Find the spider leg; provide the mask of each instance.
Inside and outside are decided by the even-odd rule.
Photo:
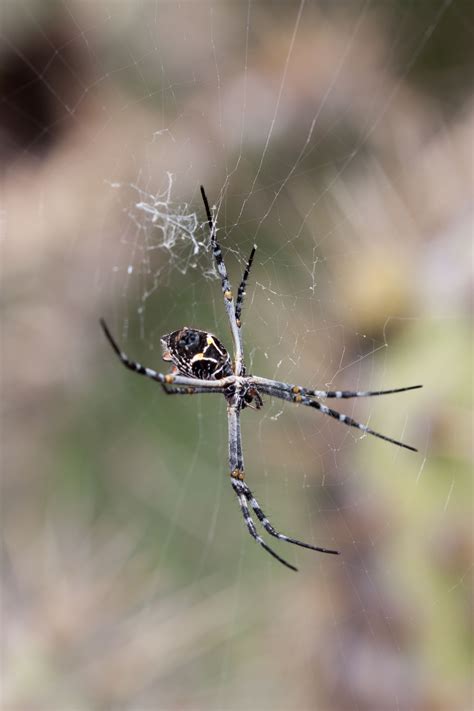
[[[273,536],[281,540],[318,551],[330,553],[338,553],[334,551],[315,547],[288,537],[276,531],[265,516],[249,488],[244,482],[244,465],[241,441],[240,420],[240,411],[238,407],[238,400],[240,393],[236,392],[234,401],[228,406],[229,446],[229,461],[231,476],[231,484],[237,496],[245,523],[250,534],[266,551],[285,566],[296,571],[297,568],[278,555],[264,540],[258,533],[249,509],[249,503],[265,530]]]
[[[257,532],[254,522],[249,511],[247,499],[242,481],[244,476],[244,464],[241,440],[240,417],[239,401],[240,393],[237,389],[232,402],[228,406],[228,432],[229,462],[232,486],[237,496],[245,523],[250,534],[266,551],[284,565],[289,568],[296,571],[297,569],[274,552]]]
[[[234,345],[235,355],[235,375],[242,375],[243,365],[242,344],[240,330],[236,317],[236,309],[233,296],[232,289],[223,257],[221,248],[217,239],[216,226],[203,185],[200,189],[205,208],[208,223],[210,231],[211,245],[216,266],[221,279],[221,286],[224,298],[224,302],[231,330]]]
[[[205,387],[183,387],[185,386],[177,387],[171,387],[165,384],[162,384],[165,392],[169,395],[176,395],[174,394],[184,395],[218,393],[225,393],[225,388],[219,388],[209,389]]]
[[[108,328],[104,320],[100,318],[100,323],[106,337],[115,352],[124,366],[132,371],[153,379],[163,385],[164,389],[165,379],[164,375],[153,370],[145,367],[139,363],[131,360],[128,357],[119,347]]]
[[[294,386],[289,386],[292,390],[283,390],[277,387],[259,384],[258,386],[260,391],[277,398],[311,407],[318,410],[322,413],[331,417],[347,425],[358,429],[366,433],[412,451],[417,452],[418,450],[412,446],[384,435],[373,430],[366,425],[359,423],[349,416],[334,410],[303,394],[304,389]]]
[[[422,385],[417,385],[413,386],[409,386],[400,388],[376,391],[333,391],[311,390],[305,388],[301,388],[302,394],[309,396],[323,399],[330,398],[346,399],[351,398],[370,397],[397,393],[422,388]]]
[[[373,430],[367,426],[356,421],[352,418],[344,414],[338,412],[318,402],[318,401],[303,397],[301,401],[302,404],[314,408],[327,415],[347,425],[358,429],[366,433],[411,451],[417,452],[418,450],[412,446],[384,435]]]
[[[254,256],[256,251],[256,245],[254,245],[249,256],[246,267],[244,271],[243,277],[238,289],[236,301],[235,311],[235,315],[237,323],[240,329],[241,324],[240,317],[243,303],[246,291],[246,287]]]
[[[269,547],[263,539],[257,532],[254,521],[252,519],[249,510],[246,495],[242,487],[242,482],[232,478],[231,480],[233,488],[237,496],[245,523],[250,534],[267,552],[284,565],[290,569],[295,571],[299,570],[297,568],[285,560]]]
[[[235,483],[239,487],[254,511],[257,517],[264,528],[269,534],[283,541],[319,552],[338,555],[338,551],[321,547],[317,547],[290,537],[277,531],[272,525],[260,507],[257,501],[248,486],[242,481],[240,481]],[[234,489],[235,489],[234,481],[233,483]]]
[[[130,360],[128,356],[122,351],[111,334],[104,320],[100,318],[100,323],[106,337],[116,354],[125,367],[132,371],[145,376],[161,384],[164,390],[166,390],[166,385],[177,385],[186,388],[192,388],[194,392],[196,388],[200,388],[204,391],[213,392],[221,392],[228,385],[232,384],[233,380],[233,376],[216,380],[206,380],[179,375],[171,374],[163,374],[144,366],[137,362]]]
[[[304,396],[314,397],[322,399],[331,398],[343,399],[352,398],[377,396],[402,392],[422,388],[422,385],[409,386],[393,389],[374,391],[337,391],[315,390],[279,381],[262,378],[258,376],[252,376],[252,380],[257,387],[266,386],[289,393],[298,393]]]

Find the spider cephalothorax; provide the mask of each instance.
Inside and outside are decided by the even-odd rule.
[[[384,395],[420,388],[420,385],[378,391],[317,390],[248,374],[245,370],[241,331],[241,313],[245,290],[256,247],[252,248],[235,300],[220,246],[217,240],[216,227],[203,187],[201,191],[210,230],[211,246],[217,270],[221,279],[221,285],[233,340],[233,361],[219,339],[206,331],[185,327],[162,337],[163,359],[173,363],[172,374],[163,374],[129,359],[120,349],[102,319],[101,323],[105,334],[115,352],[126,367],[159,383],[168,395],[177,395],[214,393],[224,395],[227,402],[229,465],[232,486],[238,500],[245,523],[250,534],[269,554],[291,569],[296,570],[295,566],[287,562],[269,547],[257,530],[253,515],[268,534],[282,541],[326,553],[338,553],[336,551],[311,545],[289,537],[277,531],[266,517],[245,481],[240,422],[241,411],[246,407],[260,408],[262,404],[261,394],[312,408],[350,427],[413,451],[415,448],[381,434],[320,402],[329,398],[344,399]]]
[[[216,380],[233,374],[229,355],[226,349],[216,336],[208,332],[192,328],[184,327],[169,334],[164,335],[161,339],[163,351],[163,360],[172,362],[180,374],[191,377],[206,380]]]

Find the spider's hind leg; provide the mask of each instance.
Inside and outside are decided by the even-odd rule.
[[[231,478],[232,486],[237,496],[245,523],[250,534],[266,551],[281,563],[292,570],[297,571],[297,568],[282,558],[269,547],[263,539],[257,532],[255,525],[250,513],[248,505],[247,496],[248,487],[240,480],[232,476]]]
[[[264,529],[271,535],[283,541],[319,552],[338,555],[338,551],[321,547],[317,547],[312,545],[287,536],[277,531],[272,525],[260,507],[248,486],[243,482],[238,482],[241,486],[244,496],[252,508]]]

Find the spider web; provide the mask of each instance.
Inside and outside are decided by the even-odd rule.
[[[472,578],[467,376],[469,267],[465,247],[472,224],[472,98],[469,85],[472,33],[468,3],[453,0],[419,3],[268,3],[65,2],[45,8],[38,3],[7,4],[3,30],[5,118],[0,136],[7,167],[5,211],[12,278],[5,281],[13,305],[11,358],[13,414],[30,412],[31,432],[27,447],[12,426],[11,461],[22,474],[5,486],[6,607],[11,623],[6,641],[5,708],[150,708],[383,710],[469,707]],[[198,186],[204,185],[217,218],[218,236],[233,286],[237,287],[253,243],[258,247],[242,313],[247,371],[314,388],[374,390],[424,383],[425,391],[336,403],[341,412],[420,449],[414,455],[304,408],[265,398],[264,409],[242,413],[246,480],[273,524],[285,534],[342,552],[338,559],[277,544],[273,547],[301,570],[295,577],[250,540],[228,480],[226,411],[223,398],[165,397],[160,388],[121,369],[96,323],[102,315],[130,358],[162,370],[160,336],[186,324],[215,333],[230,348],[231,340]]]

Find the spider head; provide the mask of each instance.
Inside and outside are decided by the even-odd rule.
[[[191,377],[203,379],[218,379],[232,374],[230,359],[226,349],[216,336],[206,331],[184,327],[183,328],[165,335],[161,339],[164,360],[172,362],[180,374]]]

